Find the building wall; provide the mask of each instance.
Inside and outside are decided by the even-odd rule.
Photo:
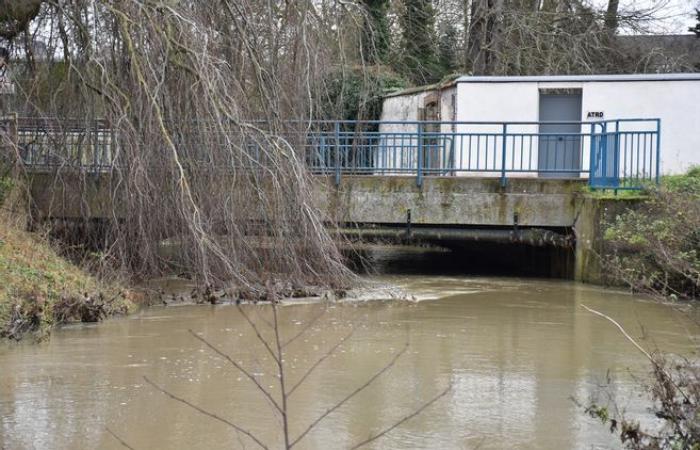
[[[402,135],[402,133],[415,133],[417,129],[416,124],[384,123],[379,126],[382,137],[378,150],[374,153],[374,167],[390,169],[383,174],[392,175],[398,175],[402,171],[393,169],[409,169],[416,166],[417,140]],[[418,120],[419,108],[423,106],[425,97],[433,91],[425,91],[409,95],[404,95],[386,98],[383,104],[381,120],[387,122],[400,121],[414,122]]]
[[[700,164],[700,81],[658,81],[656,82],[588,83],[584,86],[583,103],[583,111],[601,110],[605,111],[606,118],[612,119],[621,118],[661,118],[661,170],[663,174],[676,174],[685,172],[690,166]]]
[[[586,121],[588,111],[603,111],[606,119],[643,118],[660,118],[662,122],[661,155],[661,169],[663,174],[682,173],[691,166],[700,164],[700,132],[697,128],[700,124],[700,81],[639,81],[607,82],[598,81],[594,82],[525,82],[503,83],[458,83],[457,121],[537,121],[539,117],[539,89],[581,88],[582,92],[582,121]],[[588,161],[588,145],[584,144],[583,162]],[[536,132],[536,127],[526,127],[522,130]]]
[[[413,123],[404,124],[398,123],[382,123],[379,128],[383,136],[378,149],[374,156],[374,166],[388,169],[415,168],[417,164],[418,139],[414,137],[401,136],[402,132],[416,134],[418,130],[417,124]],[[384,100],[381,118],[382,121],[415,122],[422,119],[419,115],[419,110],[425,106],[426,97],[436,93],[440,96],[439,120],[447,122],[454,121],[458,102],[456,87],[438,91],[431,90],[392,97],[388,97]],[[442,146],[434,151],[433,156],[442,160],[447,155]],[[449,133],[455,130],[452,124],[444,124],[440,126],[440,132]],[[385,174],[399,174],[400,171],[390,170]]]
[[[457,122],[509,122],[538,121],[539,92],[536,85],[527,86],[522,83],[459,83],[457,87],[458,104],[457,109]],[[462,176],[496,176],[501,174],[493,171],[500,167],[503,142],[500,137],[473,136],[468,138],[464,137],[457,137],[457,166],[471,169],[470,172],[457,172]],[[526,148],[521,159],[518,153],[518,161],[509,161],[508,168],[532,167],[535,171],[519,173],[523,177],[537,177],[537,139],[517,144]],[[457,125],[457,132],[473,134],[483,133],[494,134],[502,133],[504,127],[500,124],[466,125]],[[537,125],[520,125],[510,127],[509,132],[537,133]]]

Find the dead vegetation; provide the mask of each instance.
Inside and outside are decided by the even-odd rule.
[[[343,289],[354,279],[327,228],[334,226],[314,205],[312,196],[313,180],[306,167],[303,136],[311,119],[332,116],[332,111],[319,111],[319,104],[329,104],[324,97],[326,74],[339,68],[331,62],[354,47],[342,39],[361,24],[362,9],[351,2],[327,3],[321,8],[314,2],[217,1],[171,4],[159,2],[45,2],[33,22],[39,31],[51,30],[46,59],[33,58],[18,75],[18,111],[36,118],[40,128],[49,129],[55,183],[61,184],[63,174],[84,173],[83,160],[96,158],[94,140],[105,139],[99,157],[105,171],[84,176],[110,177],[112,210],[106,222],[102,260],[108,263],[106,269],[140,279],[181,272],[201,286],[236,289],[261,298],[270,287],[291,285]],[[109,131],[109,137],[86,136],[77,143],[73,131],[77,125],[89,129],[97,118]],[[176,258],[164,259],[161,250],[165,241],[175,243]],[[13,156],[18,166],[28,150],[16,147]],[[16,53],[28,50],[17,42]]]
[[[126,313],[132,305],[133,294],[120,288],[119,283],[100,281],[58,254],[44,236],[22,230],[24,222],[17,211],[22,209],[15,204],[17,197],[15,190],[6,190],[0,213],[0,281],[0,337],[18,341],[29,334],[38,339],[46,337],[54,326],[76,321],[97,322],[111,315]]]
[[[600,420],[602,424],[608,427],[611,433],[617,435],[625,448],[633,450],[659,450],[664,449],[695,450],[700,448],[700,367],[696,360],[661,353],[651,353],[636,342],[618,322],[605,314],[582,305],[584,309],[608,321],[620,331],[623,335],[650,362],[651,372],[648,382],[642,382],[641,386],[649,399],[649,410],[658,421],[652,426],[642,426],[639,421],[627,416],[617,403],[614,393],[602,392],[609,395],[608,402],[590,401],[585,407],[585,412],[590,416]]]

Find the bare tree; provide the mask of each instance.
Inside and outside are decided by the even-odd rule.
[[[56,198],[66,179],[85,175],[81,165],[86,159],[100,160],[101,172],[111,188],[103,258],[107,266],[141,278],[175,271],[193,278],[202,285],[227,286],[261,295],[264,291],[309,285],[342,288],[354,279],[328,229],[334,223],[313,202],[314,179],[306,168],[307,151],[305,137],[313,119],[335,116],[325,99],[328,77],[359,62],[365,11],[355,3],[337,0],[280,2],[218,0],[214,2],[115,1],[45,1],[30,27],[17,36],[12,48],[17,89],[16,111],[35,117],[43,147],[29,146],[50,156],[55,175]],[[175,257],[163,257],[164,241],[177,251]]]
[[[619,22],[618,18],[619,8],[619,0],[609,0],[606,11],[605,20],[605,27],[609,34],[616,34]]]

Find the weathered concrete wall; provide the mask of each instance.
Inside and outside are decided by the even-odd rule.
[[[579,180],[510,179],[504,189],[497,178],[426,177],[422,187],[417,187],[415,177],[402,177],[343,176],[340,186],[336,187],[331,177],[321,178],[315,187],[315,200],[318,207],[340,222],[376,224],[405,224],[410,209],[411,223],[419,225],[489,226],[509,227],[516,225],[527,227],[573,227],[577,216],[577,200],[586,182]],[[55,178],[54,174],[35,173],[31,180],[31,195],[37,217],[84,218],[107,218],[113,215],[113,179],[108,175],[90,175],[68,174]],[[117,204],[117,215],[123,214]]]
[[[124,210],[114,203],[113,193],[117,190],[112,176],[108,174],[84,174],[72,172],[58,174],[52,173],[32,173],[29,180],[31,200],[30,204],[34,218],[40,220],[48,217],[68,219],[90,219],[113,218],[115,213],[118,217],[123,215]]]
[[[613,223],[617,217],[640,203],[639,199],[627,199],[599,198],[591,196],[584,196],[579,201],[579,214],[574,228],[576,236],[575,263],[574,278],[578,281],[596,284],[612,284],[616,282],[606,270],[603,263],[604,259],[611,257],[611,251],[605,242],[604,235],[607,224]]]
[[[594,197],[584,193],[586,184],[584,180],[526,179],[509,179],[506,188],[501,187],[499,178],[425,177],[422,188],[417,187],[415,177],[394,176],[390,177],[344,176],[336,187],[332,178],[318,178],[314,188],[316,206],[328,214],[329,219],[345,223],[383,225],[406,225],[410,211],[412,226],[467,227],[485,232],[494,229],[513,229],[515,225],[525,228],[559,228],[574,231],[576,236],[574,278],[580,281],[601,284],[612,282],[606,275],[600,260],[610,254],[603,239],[604,225],[613,221],[615,217],[635,205],[638,201]],[[95,175],[70,173],[57,177],[52,173],[35,173],[30,177],[33,217],[39,221],[49,217],[65,219],[110,219],[124,216],[123,207],[113,201],[112,193],[119,192],[112,177],[107,174]],[[568,252],[562,251],[562,258],[552,260],[552,272],[562,276],[567,265]],[[439,238],[448,240],[453,238],[448,227]],[[497,243],[497,239],[484,239],[484,242]],[[464,243],[480,239],[463,239]]]
[[[487,178],[426,177],[421,188],[417,187],[415,177],[380,177],[344,176],[339,187],[335,186],[331,178],[321,180],[316,193],[319,208],[327,210],[337,221],[355,223],[406,224],[409,209],[412,223],[430,225],[492,226],[509,227],[516,225],[534,227],[573,227],[577,214],[576,200],[585,185],[585,181],[577,180],[509,179],[506,187],[502,189],[499,179]]]

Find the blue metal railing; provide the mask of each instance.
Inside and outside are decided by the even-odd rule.
[[[278,139],[282,139],[304,154],[307,165],[313,173],[333,176],[338,184],[343,175],[412,175],[420,186],[425,176],[472,176],[499,177],[503,186],[512,176],[529,176],[567,178],[588,178],[591,187],[611,189],[638,189],[650,182],[658,182],[660,161],[661,125],[659,119],[621,119],[593,122],[446,122],[412,121],[308,121],[289,122],[271,132]],[[76,123],[34,122],[20,119],[17,129],[18,146],[26,165],[36,168],[75,167],[95,171],[106,171],[114,167],[118,148],[118,137],[104,122]],[[261,147],[267,141],[252,133],[242,135],[240,128],[221,139],[215,137],[209,140],[210,145],[220,142],[234,142],[254,159],[266,154]],[[205,147],[192,145],[193,138],[179,130],[175,135],[176,146],[195,163],[213,163],[212,155]],[[265,131],[264,122],[255,122],[256,128]]]
[[[93,172],[103,172],[111,170],[114,160],[114,149],[116,140],[113,132],[104,121],[99,120],[87,121],[63,120],[41,120],[30,118],[19,118],[17,125],[17,146],[19,154],[25,165],[34,169],[52,170],[58,167],[79,168]]]
[[[636,189],[651,181],[658,181],[660,157],[660,119],[621,119],[611,121],[589,122],[398,122],[321,122],[307,134],[306,147],[307,161],[312,170],[318,173],[334,175],[337,183],[343,174],[398,175],[414,175],[419,186],[424,176],[498,176],[504,186],[509,176],[531,176],[565,178],[588,177],[590,185],[595,188]]]

